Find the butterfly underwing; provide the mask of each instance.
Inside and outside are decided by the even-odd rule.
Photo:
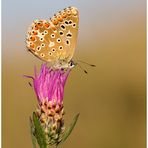
[[[61,11],[60,11],[53,16],[50,20],[34,20],[29,29],[27,35],[26,41],[28,50],[37,57],[42,60],[48,62],[55,68],[68,68],[68,67],[73,65],[73,64],[72,60],[76,45],[78,32],[79,14],[77,8],[73,7],[68,7]]]

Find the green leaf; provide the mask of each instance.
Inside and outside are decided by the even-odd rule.
[[[67,129],[66,129],[61,138],[61,141],[58,143],[63,143],[68,137],[70,135],[76,124],[79,116],[79,112],[73,119],[73,120]]]
[[[33,120],[35,128],[35,136],[37,140],[40,147],[41,148],[47,148],[46,139],[45,133],[38,118],[36,114],[35,113],[34,111],[33,116]]]
[[[30,119],[30,130],[32,142],[33,148],[36,148],[36,139],[34,135],[34,128],[31,117],[30,117],[29,121]]]

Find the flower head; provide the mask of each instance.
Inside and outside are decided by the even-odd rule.
[[[50,146],[54,145],[56,146],[60,143],[66,139],[71,132],[78,118],[78,114],[70,126],[67,130],[65,129],[64,118],[64,112],[65,114],[63,103],[64,87],[68,76],[70,72],[70,68],[65,70],[59,69],[53,69],[45,64],[44,63],[41,67],[40,73],[38,75],[35,68],[35,75],[34,77],[28,76],[26,76],[33,79],[33,83],[34,89],[38,99],[39,104],[36,110],[33,114],[33,118],[30,118],[32,136],[35,137],[38,143],[42,148],[43,145]]]
[[[69,69],[65,71],[60,69],[56,70],[53,69],[49,67],[48,68],[46,64],[43,64],[41,67],[40,73],[38,76],[36,70],[35,71],[35,75],[33,79],[34,89],[36,93],[37,97],[40,103],[41,102],[45,99],[48,101],[52,101],[61,103],[63,101],[64,89],[65,84],[68,76],[70,72],[70,69]]]

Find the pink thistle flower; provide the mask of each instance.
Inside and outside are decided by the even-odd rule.
[[[66,140],[68,136],[69,136],[77,121],[79,114],[75,117],[73,121],[70,125],[69,128],[65,129],[64,119],[64,115],[65,113],[63,104],[64,88],[66,81],[71,70],[69,68],[65,70],[59,69],[53,69],[45,64],[44,63],[41,67],[40,73],[38,75],[35,67],[35,73],[34,77],[29,76],[25,76],[33,79],[33,86],[38,99],[38,106],[32,117],[30,118],[31,134],[33,138],[31,139],[35,138],[40,146],[41,147],[46,147],[55,145],[56,146],[60,143]],[[33,144],[35,144],[34,141],[33,139]]]
[[[56,102],[58,103],[62,103],[64,94],[64,87],[68,76],[70,72],[70,69],[64,70],[60,70],[62,69],[55,70],[50,67],[47,67],[46,63],[41,66],[40,74],[38,76],[35,68],[35,75],[33,78],[33,83],[35,92],[37,96],[39,102],[41,102],[46,99],[48,101]]]

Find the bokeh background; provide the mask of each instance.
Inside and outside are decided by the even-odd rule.
[[[56,12],[68,6],[76,6],[80,12],[80,24],[78,42],[75,54],[75,58],[91,63],[96,64],[96,69],[85,65],[83,67],[88,70],[88,75],[84,74],[82,70],[77,67],[73,69],[68,79],[66,87],[64,100],[66,112],[65,119],[68,124],[75,114],[80,112],[80,117],[74,130],[69,139],[60,148],[73,148],[77,147],[82,148],[146,148],[146,0],[92,0],[91,1],[85,0],[25,0],[3,0],[2,3],[2,148],[32,148],[31,142],[28,119],[35,109],[37,104],[36,97],[32,89],[28,84],[29,80],[21,76],[24,74],[33,75],[34,64],[39,68],[42,62],[28,52],[25,47],[25,35],[29,26],[33,20],[37,18],[42,19],[48,19]]]

